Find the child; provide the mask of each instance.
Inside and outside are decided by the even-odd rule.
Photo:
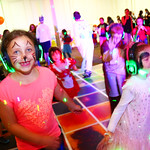
[[[102,44],[102,53],[103,67],[105,82],[106,91],[109,98],[111,108],[111,112],[113,112],[114,109],[117,105],[120,99],[122,92],[122,85],[126,77],[125,63],[124,54],[125,43],[124,42],[122,39],[123,33],[123,28],[121,24],[117,23],[113,23],[109,26],[109,30],[110,38]]]
[[[81,107],[75,104],[72,100],[60,86],[57,82],[55,75],[48,68],[37,66],[35,66],[36,58],[35,39],[31,33],[21,30],[14,30],[5,37],[2,42],[2,47],[1,49],[4,56],[7,60],[7,63],[15,69],[15,73],[10,73],[0,84],[0,115],[3,123],[9,132],[16,136],[17,146],[19,150],[38,150],[44,148],[57,150],[60,144],[59,138],[61,133],[52,108],[52,103],[53,95],[60,101],[65,103],[72,112],[81,112]],[[63,101],[64,98],[66,102]]]
[[[68,35],[66,30],[64,28],[62,31],[63,38],[62,36],[63,46],[63,54],[65,59],[66,57],[66,52],[68,56],[70,58],[71,58],[71,54],[69,53],[72,53],[70,43],[72,40],[72,38]]]
[[[75,66],[76,62],[74,59],[70,58],[66,59],[62,59],[62,55],[61,50],[57,47],[51,47],[49,50],[49,56],[51,60],[54,63],[49,66],[49,68],[56,74],[58,81],[58,82],[68,94],[72,99],[75,96],[77,96],[77,92],[78,93],[80,89],[78,84],[75,78],[70,71],[70,69],[72,69],[76,71],[77,71],[77,67]]]
[[[129,50],[129,61],[135,61],[135,63],[137,63],[138,70],[134,76],[132,75],[127,81],[123,87],[123,91],[122,96],[119,103],[113,113],[108,126],[108,131],[104,134],[104,138],[100,143],[97,148],[97,150],[114,150],[118,149],[125,150],[149,150],[150,148],[150,142],[149,138],[150,132],[150,125],[149,127],[150,121],[149,117],[150,115],[150,93],[149,89],[150,85],[150,45],[147,45],[143,43],[136,43],[136,45],[134,44]],[[145,73],[143,74],[139,73],[141,72]]]
[[[137,26],[133,29],[132,33],[133,31],[133,41],[136,42],[144,42],[142,43],[148,44],[148,43],[147,35],[150,35],[150,27],[147,26],[143,26],[143,18],[138,17],[137,20]]]

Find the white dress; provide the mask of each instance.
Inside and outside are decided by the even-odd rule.
[[[94,46],[92,36],[92,29],[91,31],[90,27],[87,22],[83,20],[78,20],[80,21],[75,21],[74,26],[74,36],[76,44],[76,46],[77,46],[80,53],[83,59],[82,65],[81,68],[83,70],[90,70],[90,71],[92,70],[93,54],[94,50]]]
[[[137,76],[133,76],[129,79],[128,79],[126,83],[123,87],[123,91],[121,99],[118,105],[114,111],[111,118],[108,128],[109,131],[114,132],[113,138],[113,142],[107,146],[106,150],[114,150],[118,149],[123,150],[150,150],[150,78],[148,78],[144,79],[138,75]]]

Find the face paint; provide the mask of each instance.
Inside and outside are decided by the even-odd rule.
[[[34,44],[29,38],[25,36],[20,36],[22,37],[18,37],[11,41],[9,46],[7,50],[8,54],[9,57],[12,65],[15,69],[15,70],[26,74],[30,73],[35,64],[36,59],[35,54],[35,49]]]

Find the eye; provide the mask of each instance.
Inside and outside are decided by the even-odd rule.
[[[27,51],[30,52],[33,50],[30,48],[28,48]]]
[[[149,59],[149,57],[146,57],[141,60],[145,61],[148,61]]]
[[[19,52],[20,51],[16,50],[12,53],[17,54],[19,54]]]

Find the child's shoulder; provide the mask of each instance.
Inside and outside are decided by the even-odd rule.
[[[142,78],[138,75],[133,75],[135,76],[132,76],[126,80],[126,81],[123,87],[124,88],[128,87],[133,89],[134,88],[141,87],[143,84],[145,80],[146,79]]]
[[[0,88],[2,86],[3,87],[11,83],[10,80],[11,82],[10,74],[8,74],[4,79],[0,81]]]
[[[41,66],[37,66],[38,71],[39,69],[40,74],[46,75],[45,74],[47,75],[49,74],[53,74],[53,73],[49,68]]]

